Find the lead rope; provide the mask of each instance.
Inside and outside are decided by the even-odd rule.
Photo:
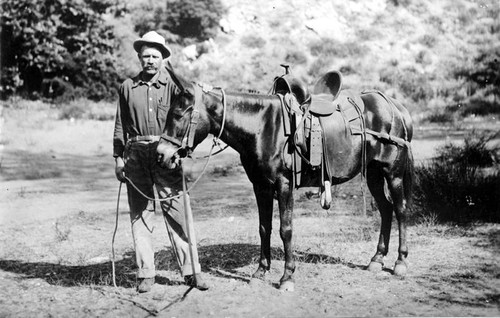
[[[123,182],[120,182],[118,193],[118,197],[117,201],[116,210],[115,227],[113,232],[112,241],[112,279],[113,285],[116,289],[117,287],[116,283],[115,264],[115,253],[114,244],[118,226],[119,207],[121,192]]]

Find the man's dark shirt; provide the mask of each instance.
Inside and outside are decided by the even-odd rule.
[[[179,90],[170,77],[166,69],[163,66],[156,80],[148,87],[148,83],[141,80],[141,74],[124,81],[119,90],[119,98],[115,123],[113,143],[113,157],[123,157],[126,142],[128,138],[136,136],[161,135],[164,129],[167,115],[171,102],[175,96],[179,94]]]

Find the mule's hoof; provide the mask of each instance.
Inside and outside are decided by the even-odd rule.
[[[331,201],[329,203],[328,200],[326,197],[325,193],[324,191],[321,195],[320,200],[320,204],[323,209],[328,210],[330,209]]]
[[[295,285],[293,281],[285,281],[280,284],[279,290],[283,291],[292,292],[294,291],[294,285]]]
[[[370,262],[370,263],[367,268],[368,271],[373,272],[378,272],[382,271],[383,265],[382,263],[376,262]]]
[[[331,182],[327,180],[326,179],[323,188],[322,186],[321,192],[320,203],[323,209],[327,210],[330,208],[332,200],[331,187]]]
[[[399,276],[402,277],[406,275],[408,269],[407,264],[403,261],[397,261],[395,265],[394,270],[393,272],[395,276]]]

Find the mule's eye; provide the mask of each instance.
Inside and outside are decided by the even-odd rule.
[[[177,108],[176,108],[172,110],[172,112],[175,116],[180,117],[184,116],[183,115],[183,111],[181,109]]]

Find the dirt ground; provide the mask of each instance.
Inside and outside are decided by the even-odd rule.
[[[55,120],[50,114],[4,110],[2,129],[0,179],[0,317],[149,317],[296,317],[373,316],[500,316],[500,226],[496,224],[476,224],[465,227],[430,224],[413,225],[409,229],[409,274],[404,278],[394,277],[391,272],[397,256],[397,227],[392,231],[391,248],[383,271],[375,275],[365,269],[377,245],[379,218],[370,203],[366,217],[361,208],[360,184],[358,179],[335,189],[335,205],[328,211],[321,210],[313,189],[301,189],[295,194],[294,245],[297,263],[295,292],[284,293],[277,289],[283,266],[278,218],[273,219],[273,265],[265,282],[249,281],[256,267],[259,248],[258,217],[250,183],[239,166],[237,155],[230,149],[213,158],[208,170],[192,193],[192,205],[202,268],[211,288],[207,291],[189,290],[183,283],[173,260],[162,218],[157,214],[155,245],[158,272],[153,290],[145,294],[135,293],[134,261],[125,190],[122,192],[115,245],[117,289],[112,285],[111,240],[115,224],[118,184],[114,178],[111,154],[112,122]],[[446,139],[415,139],[414,148],[417,160],[432,156],[431,149]],[[199,173],[204,159],[197,159],[190,167],[192,179]],[[203,156],[208,148],[205,144],[198,154]]]

